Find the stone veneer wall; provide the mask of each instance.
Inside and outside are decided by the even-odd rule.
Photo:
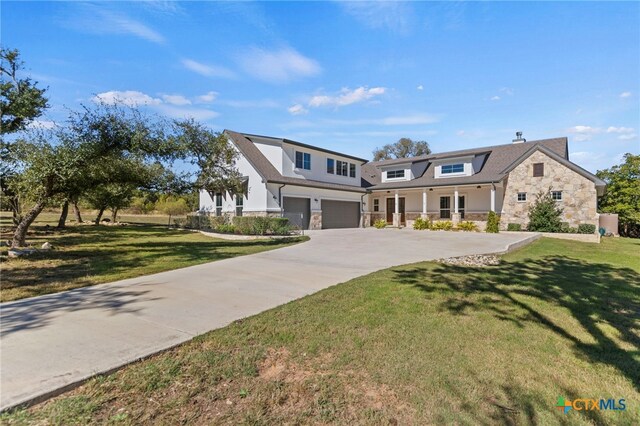
[[[279,212],[278,212],[256,211],[243,211],[243,216],[252,217],[280,217],[283,215]],[[230,213],[230,215],[235,216],[235,213]]]
[[[598,225],[597,216],[597,195],[594,182],[566,167],[540,151],[536,151],[510,172],[505,185],[504,199],[501,216],[501,229],[505,229],[509,223],[516,223],[527,226],[529,207],[535,202],[537,194],[542,191],[562,191],[562,201],[558,203],[563,209],[562,222],[568,222],[570,226],[575,227],[582,223]],[[544,163],[544,177],[533,177],[533,163]],[[517,192],[527,192],[527,202],[517,202]]]

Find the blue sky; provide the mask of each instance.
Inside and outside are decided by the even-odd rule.
[[[370,159],[373,148],[406,137],[428,141],[434,152],[511,142],[517,129],[529,140],[568,135],[572,160],[592,171],[613,165],[626,152],[640,153],[640,2],[506,3],[470,3],[264,2],[260,3],[166,2],[155,1],[92,3],[68,2],[2,2],[2,45],[20,50],[32,77],[48,88],[52,107],[37,125],[45,126],[65,118],[65,109],[92,102],[96,97],[106,102],[122,102],[172,117],[192,116],[213,128],[285,137]]]

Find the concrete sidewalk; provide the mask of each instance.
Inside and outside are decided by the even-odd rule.
[[[408,229],[353,229],[310,232],[311,240],[303,244],[257,254],[229,259],[147,276],[0,304],[0,410],[45,398],[73,386],[94,375],[111,371],[123,365],[186,341],[197,335],[356,277],[387,267],[437,258],[504,251],[511,245],[532,238],[531,234],[527,235],[413,231]]]

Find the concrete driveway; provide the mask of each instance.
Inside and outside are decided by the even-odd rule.
[[[219,261],[157,274],[1,304],[0,309],[0,409],[47,397],[96,374],[104,373],[141,358],[186,341],[197,335],[356,277],[387,267],[437,258],[504,251],[510,246],[531,237],[527,235],[412,231],[392,229],[379,230],[371,229],[330,230],[311,232],[311,240],[303,244],[262,253]]]

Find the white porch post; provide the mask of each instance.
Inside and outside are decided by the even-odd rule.
[[[398,191],[395,191],[395,213],[398,214],[399,212],[399,195]]]
[[[396,189],[395,194],[395,210],[393,216],[393,226],[396,227],[400,227],[401,225],[401,218],[399,206],[399,193]]]
[[[459,212],[459,194],[457,186],[454,190],[454,212],[451,216],[452,221],[454,225],[457,225],[460,221],[461,218]]]
[[[492,184],[491,190],[490,201],[490,211],[495,212],[495,188]]]
[[[427,219],[427,189],[425,188],[423,189],[422,200],[422,217],[423,219]]]

